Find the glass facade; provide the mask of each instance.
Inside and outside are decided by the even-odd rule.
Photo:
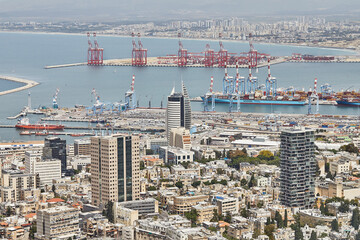
[[[118,151],[117,150],[118,156],[117,155],[118,167],[118,201],[121,202],[125,200],[124,198],[125,193],[124,188],[124,149],[124,142],[122,137],[117,139]]]

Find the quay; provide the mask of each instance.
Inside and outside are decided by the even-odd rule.
[[[40,83],[30,80],[13,77],[5,76],[0,76],[0,79],[10,81],[23,83],[26,85],[17,88],[4,91],[0,92],[0,96],[24,90],[31,88],[39,84]]]

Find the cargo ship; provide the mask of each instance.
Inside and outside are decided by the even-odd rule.
[[[245,99],[241,98],[240,100],[240,104],[244,104],[263,105],[283,105],[290,106],[288,105],[295,106],[303,106],[307,103],[305,101],[291,100],[277,100],[257,99]],[[220,96],[222,95],[218,96],[215,96],[215,103],[230,103],[230,99],[226,96]],[[234,98],[233,101],[234,104],[236,104],[238,99]],[[211,97],[207,99],[209,103],[212,101]],[[201,96],[201,98],[204,102],[205,97],[206,96]]]
[[[18,121],[18,123],[14,126],[18,129],[28,129],[45,130],[62,130],[64,129],[64,125],[52,125],[44,123],[45,124],[30,124],[28,118],[23,118]]]
[[[338,105],[345,106],[356,107],[360,107],[360,99],[341,99],[336,101]]]

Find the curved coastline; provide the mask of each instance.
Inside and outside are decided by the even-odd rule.
[[[34,81],[20,78],[15,77],[3,76],[0,75],[0,80],[5,80],[10,81],[17,82],[25,84],[25,85],[20,87],[8,90],[7,90],[0,92],[0,96],[24,90],[31,88],[37,85],[39,85],[39,83]]]

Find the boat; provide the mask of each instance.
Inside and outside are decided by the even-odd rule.
[[[41,132],[36,132],[35,135],[38,136],[46,136],[50,134],[45,130]]]
[[[299,106],[303,106],[307,103],[305,101],[289,100],[274,100],[258,99],[260,100],[254,99],[240,99],[240,104],[245,104],[264,105],[284,105]],[[230,103],[230,99],[227,96],[221,97],[216,96],[215,99],[215,103]],[[235,104],[237,103],[237,99],[233,99],[233,103]],[[212,100],[210,96],[208,99],[209,104]],[[205,96],[201,96],[202,100],[204,100]]]
[[[22,131],[21,130],[20,135],[32,135],[32,133],[28,131]]]
[[[82,133],[77,134],[73,133],[75,134],[70,134],[70,136],[75,137],[85,136],[85,134],[80,134]]]
[[[346,106],[356,107],[360,107],[360,99],[341,99],[336,101],[337,105]]]
[[[14,126],[18,129],[28,129],[45,130],[62,130],[64,129],[64,125],[52,125],[44,123],[40,124],[30,124],[29,119],[27,118],[23,118],[18,121],[18,123]]]

